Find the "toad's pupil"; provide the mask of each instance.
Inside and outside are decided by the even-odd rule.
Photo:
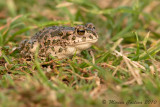
[[[86,30],[77,30],[77,33],[80,35],[84,35],[85,31]]]

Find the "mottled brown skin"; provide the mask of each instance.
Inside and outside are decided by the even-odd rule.
[[[76,53],[77,54],[78,54],[83,50],[87,49],[88,48],[94,43],[98,40],[98,36],[95,29],[94,25],[91,23],[89,23],[84,26],[83,25],[79,25],[75,27],[71,27],[55,26],[45,28],[38,32],[29,40],[25,40],[20,43],[19,47],[21,56],[28,59],[32,59],[33,58],[36,51],[36,48],[39,47],[38,57],[41,59],[45,59],[51,55],[52,56],[60,58],[68,57]]]

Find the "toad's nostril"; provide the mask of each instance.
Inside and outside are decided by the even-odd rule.
[[[94,38],[90,35],[89,38],[92,39]]]

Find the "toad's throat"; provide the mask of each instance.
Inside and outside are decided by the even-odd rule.
[[[76,43],[75,48],[79,50],[84,50],[90,47],[91,47],[92,43],[84,43],[82,44],[77,44]]]

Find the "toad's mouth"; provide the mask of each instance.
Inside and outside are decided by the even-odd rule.
[[[86,44],[92,44],[97,42],[99,40],[97,39],[91,39],[93,40],[88,40],[84,42],[84,41],[75,42],[73,45],[77,45]]]

